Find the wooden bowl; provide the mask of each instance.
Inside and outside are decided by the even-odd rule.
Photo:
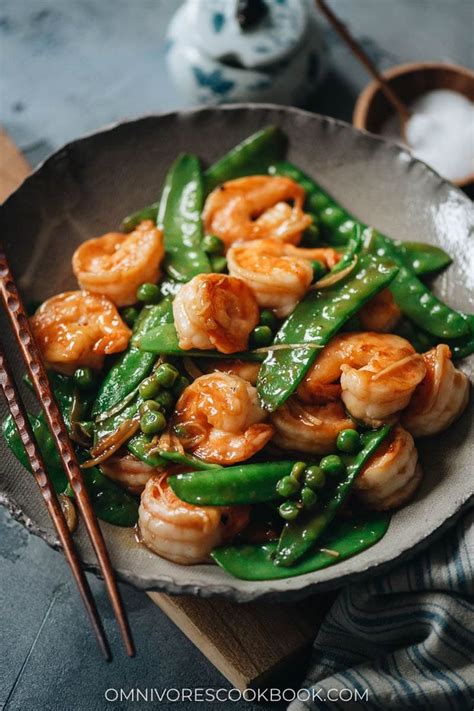
[[[474,71],[461,66],[439,62],[417,62],[396,66],[383,73],[384,78],[390,83],[396,93],[405,103],[409,104],[424,93],[437,89],[446,89],[459,92],[474,102]],[[363,129],[376,134],[380,133],[382,127],[388,118],[393,115],[393,109],[381,89],[377,81],[372,81],[360,94],[356,103],[353,115],[353,125],[359,129]],[[461,187],[466,187],[474,183],[474,173],[452,182]]]

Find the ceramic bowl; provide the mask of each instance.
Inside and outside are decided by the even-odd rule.
[[[289,137],[289,159],[318,180],[336,199],[359,218],[394,238],[424,241],[444,246],[454,257],[454,265],[436,281],[434,289],[454,307],[473,312],[473,275],[474,219],[472,205],[462,192],[410,156],[407,151],[337,121],[295,109],[261,105],[242,105],[152,116],[117,125],[70,143],[53,155],[0,207],[0,233],[26,301],[37,301],[76,286],[71,269],[71,254],[82,240],[117,228],[126,214],[157,199],[168,166],[180,151],[195,152],[208,164],[244,138],[266,125],[277,124]],[[214,565],[182,567],[158,557],[136,542],[132,530],[102,525],[117,576],[140,588],[207,596],[220,594],[239,601],[261,598],[276,599],[294,598],[378,573],[422,547],[458,513],[471,496],[474,421],[468,412],[453,427],[438,437],[420,442],[419,449],[426,477],[413,502],[394,514],[387,534],[380,542],[357,556],[317,572],[280,581],[252,582],[237,580]],[[57,548],[56,537],[33,478],[16,462],[0,437],[0,497],[15,518]],[[81,527],[75,535],[86,567],[95,571],[93,554]],[[10,355],[14,352],[4,315],[0,315],[0,332]],[[462,365],[472,377],[473,360]],[[0,418],[6,414],[2,401]]]
[[[382,74],[389,83],[400,99],[408,105],[421,95],[430,91],[441,89],[456,91],[474,102],[474,71],[461,66],[439,62],[418,62],[395,66]],[[386,98],[377,81],[372,81],[362,92],[359,96],[354,109],[353,118],[353,123],[355,127],[378,134],[384,124],[393,114],[393,109]],[[457,185],[464,188],[474,183],[474,173],[453,182]]]

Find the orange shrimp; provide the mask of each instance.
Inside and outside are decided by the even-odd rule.
[[[115,454],[100,464],[100,470],[108,477],[124,487],[133,494],[140,494],[143,490],[148,480],[159,472],[158,468],[151,467],[131,454]]]
[[[117,306],[131,305],[137,301],[136,294],[138,287],[145,282],[157,282],[160,272],[160,265],[164,256],[163,236],[150,219],[142,222],[129,234],[114,232],[108,233],[100,237],[87,240],[76,249],[72,261],[73,270],[81,288],[86,289],[90,292],[107,295]]]
[[[309,399],[313,390],[316,397],[326,391],[335,396],[340,379],[341,397],[351,416],[375,426],[386,421],[392,421],[397,414],[407,406],[416,387],[424,379],[426,367],[422,356],[416,353],[410,343],[401,337],[391,334],[382,334],[370,332],[340,334],[334,337],[318,356],[304,382],[305,398]],[[335,386],[334,392],[327,386]]]
[[[66,374],[71,374],[79,367],[90,367],[98,370],[102,367],[105,355],[113,354],[123,351],[127,346],[132,333],[122,320],[114,304],[105,296],[93,294],[83,291],[74,291],[60,294],[49,299],[42,304],[30,320],[32,330],[46,365],[53,369]]]
[[[313,267],[310,260],[318,260],[325,266],[333,267],[340,257],[333,248],[324,248],[304,249],[270,239],[256,240],[249,244],[243,243],[234,243],[227,253],[228,268],[231,275],[242,279],[252,290],[260,307],[272,309],[280,319],[292,312],[296,305],[305,294],[313,279]]]
[[[248,524],[250,507],[246,506],[220,507],[212,506],[195,506],[181,501],[174,493],[168,483],[166,475],[149,478],[142,496],[139,511],[139,527],[143,543],[155,553],[162,557],[182,565],[191,565],[210,561],[210,554],[213,548],[231,540]]]
[[[227,275],[217,274],[200,274],[181,287],[173,302],[174,321],[179,340],[179,347],[185,350],[196,348],[203,350],[217,350],[223,353],[232,353],[246,350],[250,333],[259,322],[259,310],[254,294],[244,281]]]
[[[219,236],[228,248],[234,241],[260,239],[270,237],[295,244],[299,243],[302,233],[312,222],[312,217],[303,212],[305,190],[289,177],[257,175],[230,180],[214,190],[208,197],[204,206],[203,217],[206,232]]]
[[[246,381],[235,375],[214,372],[197,378],[183,392],[176,405],[176,412],[173,422],[176,433],[185,449],[206,461],[222,464],[231,464],[246,460],[263,448],[273,435],[273,426],[262,421],[267,417],[258,401],[256,389]]]
[[[451,353],[449,347],[445,344],[441,344],[423,355],[426,368],[426,376],[416,389],[407,408],[402,415],[402,423],[415,437],[428,436],[439,433],[451,425],[463,412],[469,402],[469,380],[463,372],[455,368],[451,360]]]
[[[382,332],[391,332],[398,322],[401,316],[401,311],[396,303],[392,294],[389,289],[384,289],[360,309],[358,315],[362,329],[367,331]]]
[[[345,412],[341,402],[332,402],[322,405],[315,405],[303,403],[296,397],[292,397],[286,403],[271,414],[270,419],[275,431],[272,441],[281,448],[287,450],[305,452],[318,455],[328,454],[335,451],[337,437],[340,432],[347,429],[355,429],[355,424]]]
[[[365,465],[355,482],[354,488],[358,498],[369,508],[377,510],[389,510],[403,505],[412,497],[421,481],[423,473],[418,460],[418,454],[412,436],[401,427],[396,426]]]

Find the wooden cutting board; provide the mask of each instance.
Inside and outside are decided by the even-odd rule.
[[[238,604],[222,598],[205,599],[188,596],[170,596],[164,593],[148,592],[149,596],[198,648],[221,673],[237,688],[283,686],[298,682],[304,670],[304,661],[321,622],[334,599],[334,594],[314,595],[299,603],[269,603],[255,602]],[[30,173],[31,167],[5,132],[0,128],[0,204],[12,193]]]

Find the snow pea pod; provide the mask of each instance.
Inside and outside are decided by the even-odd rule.
[[[158,201],[137,211],[125,217],[122,223],[122,228],[124,232],[130,232],[138,226],[138,224],[144,220],[152,220],[155,224],[157,219],[160,203],[159,201]]]
[[[268,462],[245,464],[225,468],[192,472],[180,474],[169,477],[168,481],[175,494],[182,500],[192,504],[225,506],[229,505],[262,503],[282,498],[276,493],[276,485],[282,477],[290,474],[295,463],[294,461]]]
[[[94,418],[105,412],[119,403],[134,390],[151,371],[156,360],[156,354],[144,352],[134,345],[134,340],[160,324],[173,322],[171,298],[165,298],[158,304],[147,308],[146,316],[139,319],[129,347],[119,358],[109,371],[102,383],[93,407],[92,414]]]
[[[208,357],[233,359],[237,358],[248,361],[263,361],[264,354],[257,352],[247,352],[227,354],[221,353],[217,351],[203,351],[195,349],[188,350],[184,350],[179,347],[178,337],[173,323],[165,323],[139,336],[134,337],[132,341],[141,351],[156,354],[180,357]]]
[[[351,490],[357,476],[368,459],[376,450],[391,430],[392,425],[386,425],[378,430],[366,433],[363,437],[363,447],[360,452],[354,455],[341,456],[346,466],[346,473],[344,477],[337,485],[333,494],[316,513],[312,512],[307,512],[294,521],[286,523],[280,536],[274,561],[276,565],[286,567],[292,565],[310,550],[329,525]]]
[[[298,386],[323,346],[327,344],[330,339],[366,302],[391,283],[397,273],[398,268],[376,257],[364,254],[360,256],[353,270],[345,277],[330,288],[309,291],[285,322],[275,337],[274,345],[288,345],[289,349],[276,349],[269,352],[260,370],[257,383],[258,393],[263,406],[272,412],[282,405]]]
[[[165,257],[165,268],[170,277],[180,282],[186,282],[198,274],[211,271],[210,260],[200,245],[203,237],[201,215],[204,200],[203,179],[198,159],[194,156],[182,153],[171,166],[164,183],[157,219],[157,226],[164,231]]]
[[[232,544],[214,549],[210,554],[216,563],[234,577],[246,580],[274,580],[303,575],[338,563],[372,546],[382,538],[388,529],[390,521],[390,515],[370,512],[349,521],[345,520],[335,521],[331,527],[319,541],[320,548],[308,554],[289,569],[274,565],[277,543],[273,541],[261,544]]]
[[[96,467],[92,467],[82,471],[85,482],[93,508],[98,518],[110,524],[122,527],[132,527],[138,522],[138,503],[135,498],[106,476]]]
[[[82,471],[84,480],[95,514],[102,520],[117,526],[129,527],[134,526],[138,519],[138,505],[136,500],[119,486],[102,474],[98,468],[93,467]],[[37,418],[29,414],[29,419],[54,488],[57,495],[68,490],[68,481],[63,469],[62,464],[51,434],[41,416]],[[25,468],[30,470],[29,461],[13,420],[10,415],[3,423],[3,433],[7,443],[12,452]],[[83,462],[87,457],[84,452],[78,451],[79,457]]]
[[[313,180],[297,167],[287,161],[282,161],[271,167],[269,171],[273,174],[286,175],[302,185],[306,192],[305,210],[316,213],[318,223],[323,238],[334,246],[340,246],[345,245],[353,233],[354,225],[359,225],[364,231],[367,226],[354,218],[344,209],[335,202],[332,197]],[[452,261],[451,257],[442,249],[432,245],[419,242],[402,242],[385,237],[395,248],[398,255],[406,266],[419,276],[435,273],[448,266]],[[374,251],[380,256],[387,255],[383,246],[379,243]]]
[[[469,333],[463,337],[455,339],[439,339],[424,331],[411,322],[409,319],[405,318],[400,321],[395,330],[397,334],[403,337],[411,343],[417,352],[423,353],[434,347],[441,342],[446,343],[449,347],[451,351],[453,360],[458,360],[466,357],[474,352],[474,315],[463,315],[466,321],[469,329]]]
[[[276,161],[280,160],[285,153],[287,141],[280,129],[274,126],[269,126],[250,136],[232,149],[219,160],[206,170],[204,174],[205,188],[207,194],[220,184],[226,181],[249,175],[266,173],[269,166]]]
[[[61,461],[52,437],[46,424],[39,418],[29,415],[29,421],[45,463],[47,470],[56,493],[62,493],[66,488],[68,481],[63,469]],[[11,415],[8,415],[2,425],[2,432],[8,446],[13,454],[28,471],[30,471],[30,466],[28,458],[14,421]]]
[[[375,244],[381,244],[385,249],[385,254],[400,267],[397,275],[390,287],[395,300],[404,315],[408,316],[416,325],[431,334],[439,338],[457,338],[468,335],[470,331],[468,323],[462,314],[452,309],[441,301],[404,265],[403,261],[398,255],[395,247],[390,240],[377,232],[374,238]]]
[[[433,335],[442,338],[458,338],[469,334],[469,328],[463,316],[439,300],[417,277],[405,263],[404,254],[399,252],[394,241],[375,231],[370,246],[379,256],[383,255],[393,260],[399,267],[399,273],[390,288],[396,301],[403,313],[419,326]],[[343,208],[336,204],[334,200],[312,180],[297,168],[287,163],[280,163],[272,169],[278,173],[288,175],[301,183],[307,191],[306,199],[309,206],[318,214],[323,235],[332,244],[340,245],[346,243],[350,232],[358,222],[364,230],[365,225],[354,218]]]
[[[392,240],[392,242],[405,265],[418,276],[428,275],[437,273],[451,264],[453,260],[444,250],[439,247],[426,243],[416,242],[410,241],[402,242],[398,240]],[[382,252],[376,252],[381,256]]]

